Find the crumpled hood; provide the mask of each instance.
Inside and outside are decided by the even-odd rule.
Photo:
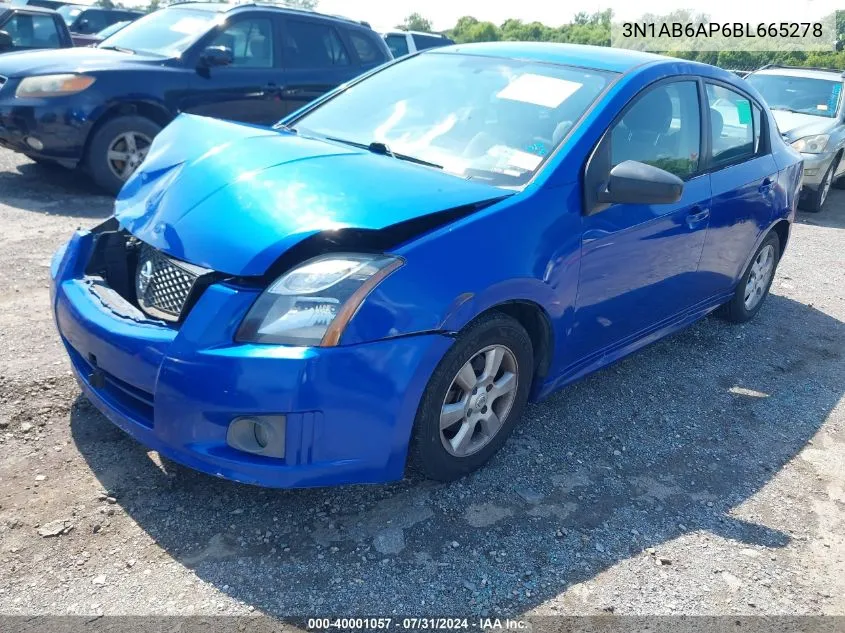
[[[348,227],[376,230],[426,215],[507,195],[503,190],[371,152],[277,130],[182,114],[157,136],[144,163],[123,188],[116,201],[115,212],[119,224],[141,240],[177,258],[229,274],[249,276],[263,274],[276,259],[290,247],[317,232]]]
[[[779,131],[791,142],[803,137],[818,134],[828,133],[832,127],[836,125],[836,119],[800,113],[789,112],[782,110],[773,110],[772,113],[777,123]]]
[[[0,55],[0,75],[10,78],[57,73],[91,72],[114,69],[125,69],[131,66],[147,66],[151,64],[162,64],[163,58],[138,54],[131,54],[105,49],[84,47],[55,50],[51,49],[30,51],[18,51]]]

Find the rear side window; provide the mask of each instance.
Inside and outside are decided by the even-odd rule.
[[[111,24],[105,12],[97,10],[87,10],[82,12],[75,22],[71,30],[83,34],[91,34],[99,31]]]
[[[335,28],[330,25],[312,21],[288,20],[283,51],[285,66],[292,68],[326,68],[350,65],[349,56]]]
[[[701,127],[697,85],[694,81],[682,81],[658,85],[650,89],[638,98],[611,130],[610,137],[612,167],[627,160],[633,160],[658,167],[683,178],[691,176],[698,171],[700,158]]]
[[[9,33],[14,49],[25,49],[29,48],[38,49],[58,48],[61,42],[58,30],[52,16],[23,13],[15,13],[1,28]]]
[[[228,27],[214,39],[212,46],[222,46],[231,50],[233,55],[233,66],[247,68],[269,68],[273,66],[273,33],[271,21],[265,18],[253,18],[235,22]]]
[[[408,54],[409,50],[407,40],[405,34],[394,34],[385,36],[385,41],[393,56],[397,58]]]
[[[415,44],[418,50],[421,50],[429,48],[444,46],[448,43],[446,39],[431,35],[427,35],[414,34],[412,35]]]
[[[381,48],[376,46],[372,38],[363,33],[356,31],[348,31],[349,39],[353,46],[362,64],[370,64],[383,62],[386,58]]]
[[[746,97],[723,86],[707,84],[707,97],[710,110],[712,158],[715,165],[722,165],[753,157],[760,149],[760,135],[761,121],[760,110]]]

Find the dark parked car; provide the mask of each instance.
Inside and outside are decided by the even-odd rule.
[[[96,33],[117,22],[126,21],[133,21],[143,16],[142,12],[119,9],[108,9],[69,4],[58,8],[57,12],[63,17],[71,33],[84,35]]]
[[[67,48],[73,46],[70,34],[65,24],[55,11],[27,5],[14,6],[0,3],[0,53],[41,49]]]
[[[106,39],[132,22],[130,21],[120,21],[109,26],[96,33],[86,35],[75,33],[71,35],[74,46],[92,46],[97,44]]]
[[[37,52],[0,58],[0,144],[38,160],[54,161],[68,167],[84,166],[101,187],[115,193],[145,157],[153,137],[181,111],[263,125],[272,124],[320,95],[391,58],[387,45],[374,31],[358,22],[274,6],[190,3],[172,6],[140,18],[94,48],[74,48],[60,56]]]

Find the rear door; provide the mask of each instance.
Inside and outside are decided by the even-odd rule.
[[[285,82],[280,94],[286,114],[292,112],[357,75],[359,71],[357,60],[348,49],[338,29],[332,21],[304,16],[285,16],[282,46],[282,61],[285,71]]]
[[[251,123],[270,125],[282,117],[284,107],[278,93],[284,78],[280,60],[278,18],[273,11],[240,13],[219,27],[217,31],[208,37],[201,47],[224,47],[232,51],[233,63],[228,66],[199,69],[194,82],[196,87],[181,110],[195,114]]]
[[[700,265],[700,278],[710,296],[716,296],[731,291],[762,233],[770,224],[775,214],[775,200],[778,169],[767,141],[769,131],[764,128],[767,119],[762,114],[762,106],[733,86],[709,81],[706,85],[711,153],[709,160],[713,198],[710,223]]]

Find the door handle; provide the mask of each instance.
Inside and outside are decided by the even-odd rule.
[[[768,191],[772,187],[773,183],[773,179],[770,177],[765,177],[762,182],[758,189],[759,193],[764,193]]]
[[[304,89],[300,88],[289,88],[280,90],[283,97],[292,97],[300,95],[304,93]]]
[[[710,214],[710,210],[706,208],[695,207],[691,213],[686,217],[686,222],[689,227],[692,228],[696,225],[701,223],[708,219]]]

